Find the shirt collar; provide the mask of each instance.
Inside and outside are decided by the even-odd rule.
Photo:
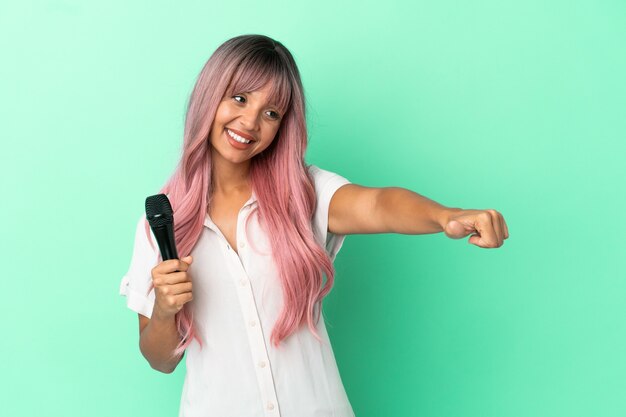
[[[251,196],[246,202],[243,207],[248,206],[246,205],[251,205],[257,201],[256,195],[254,191],[252,189]]]
[[[242,207],[243,208],[247,206],[251,206],[251,207],[256,204],[257,204],[257,198],[255,193],[252,189],[251,197],[246,201]],[[210,218],[209,214],[205,212],[204,226],[211,228],[213,228],[215,225]]]

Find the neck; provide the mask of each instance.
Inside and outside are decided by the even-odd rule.
[[[250,193],[249,173],[250,161],[248,160],[239,164],[234,164],[221,158],[217,154],[217,157],[212,158],[212,181],[213,193],[227,194],[238,193]],[[214,152],[214,157],[218,152]]]

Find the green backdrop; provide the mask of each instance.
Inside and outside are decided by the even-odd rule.
[[[358,417],[399,416],[529,417],[626,416],[626,350],[624,181],[626,177],[626,4],[622,1],[517,1],[275,2],[143,1],[15,1],[0,2],[0,85],[2,262],[0,415],[7,416],[177,416],[185,363],[169,376],[152,370],[138,351],[138,316],[127,308],[117,289],[131,258],[135,225],[146,196],[159,189],[174,169],[180,150],[186,102],[198,72],[213,51],[228,38],[245,33],[263,33],[283,42],[294,54],[302,74],[307,97],[310,140],[307,161],[366,186],[406,187],[448,206],[501,211],[511,234],[500,249],[485,249],[438,234],[412,236],[388,234],[348,236],[336,261],[337,283],[325,302],[327,324],[348,396]]]

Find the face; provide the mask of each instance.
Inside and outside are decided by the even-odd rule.
[[[281,123],[282,117],[277,107],[268,101],[269,86],[265,86],[261,89],[250,92],[239,92],[235,91],[232,95],[223,97],[218,107],[210,134],[210,142],[213,149],[213,158],[220,158],[233,164],[248,163],[251,158],[266,149],[274,140]]]

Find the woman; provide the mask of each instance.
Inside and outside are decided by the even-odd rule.
[[[140,315],[140,349],[153,368],[170,374],[187,351],[185,378],[179,416],[354,416],[338,371],[323,319],[319,321],[322,299],[332,289],[334,274],[333,261],[347,233],[391,233],[417,234],[443,232],[455,239],[474,233],[469,242],[482,247],[499,247],[508,236],[507,226],[498,211],[449,208],[402,188],[370,188],[353,184],[340,175],[304,163],[307,140],[304,93],[298,69],[290,52],[279,42],[262,35],[242,35],[226,41],[211,56],[200,73],[188,105],[182,154],[178,168],[160,192],[167,194],[174,208],[176,245],[182,259],[162,261],[143,214],[138,222],[131,266],[122,281],[120,293],[127,296],[127,305]]]

